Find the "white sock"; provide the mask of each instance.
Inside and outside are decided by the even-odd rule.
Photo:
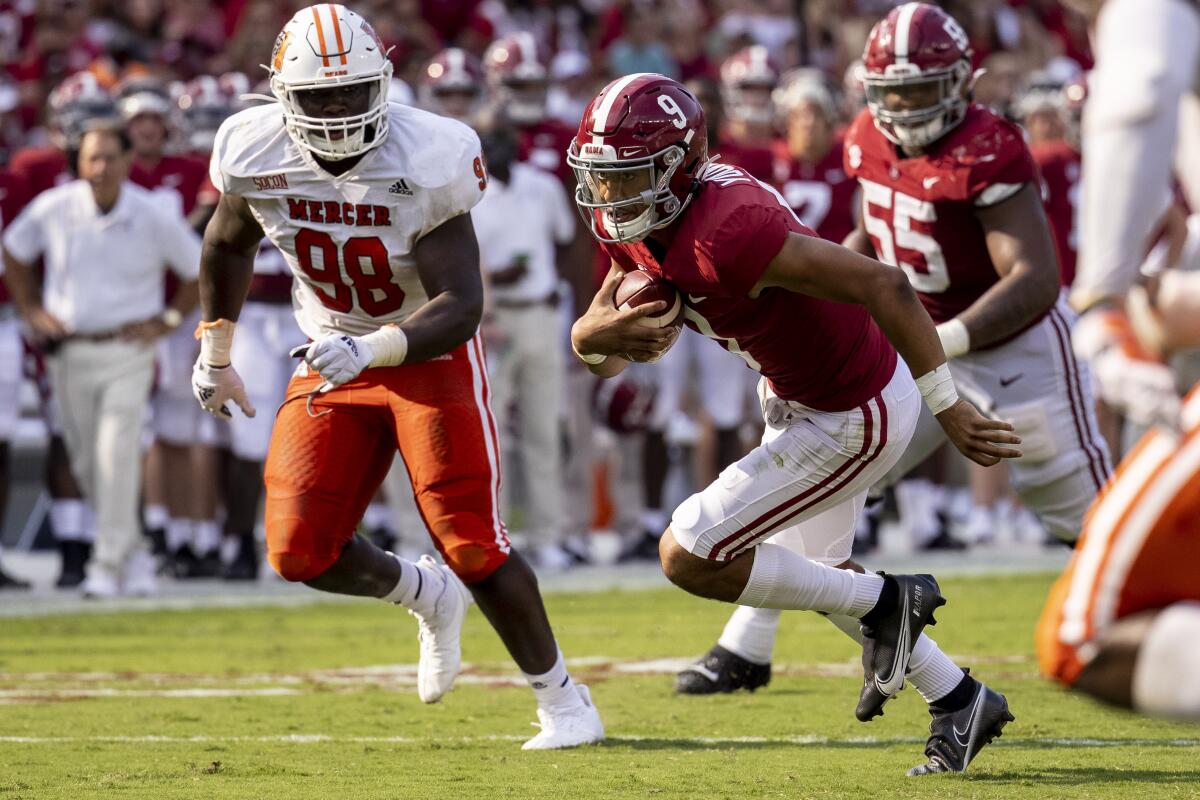
[[[169,518],[169,514],[167,508],[162,505],[155,504],[145,506],[143,513],[143,518],[146,528],[151,530],[158,529],[165,529]]]
[[[963,671],[939,649],[935,642],[923,633],[914,648],[909,664],[907,678],[928,703],[932,703],[944,697],[960,683],[963,677]],[[827,619],[857,643],[862,644],[863,638],[859,620],[845,615],[827,615]]]
[[[381,599],[387,602],[400,605],[423,616],[432,612],[440,595],[446,579],[439,568],[428,569],[417,563],[406,560],[389,552],[400,566],[401,575],[395,587]]]
[[[215,520],[199,520],[193,522],[193,536],[194,548],[197,555],[203,556],[219,549],[222,537],[221,528]]]
[[[923,633],[916,644],[910,658],[907,678],[927,702],[932,704],[943,698],[959,685],[964,676],[963,670],[938,647],[935,641]]]
[[[194,528],[192,520],[183,518],[169,518],[166,528],[166,545],[169,552],[174,553],[179,551],[184,546],[191,546],[194,539]]]
[[[782,611],[775,609],[739,606],[730,617],[718,641],[718,645],[753,663],[762,665],[770,663],[776,638],[776,634]]]
[[[566,668],[561,650],[558,650],[555,662],[551,669],[542,674],[522,673],[534,692],[539,707],[543,709],[573,707],[583,702]]]
[[[52,499],[49,513],[51,525],[56,538],[60,541],[86,541],[87,511],[86,503],[80,499],[66,498],[68,499]]]
[[[876,605],[884,584],[883,577],[873,573],[860,573],[819,564],[776,544],[761,544],[755,548],[752,570],[743,592],[736,601],[738,605],[779,609],[810,610],[861,617]]]

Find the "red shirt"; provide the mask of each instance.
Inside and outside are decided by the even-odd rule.
[[[610,256],[626,271],[641,268],[666,278],[684,295],[686,324],[745,359],[749,366],[768,378],[777,395],[819,410],[846,411],[867,402],[887,385],[895,370],[897,353],[862,306],[837,303],[775,288],[763,291],[756,299],[747,296],[791,232],[813,236],[771,188],[752,178],[746,171],[717,162],[705,171],[700,188],[681,217],[668,231],[670,238],[661,261],[653,255],[646,243],[604,245]]]
[[[846,132],[845,165],[847,173],[857,178],[863,191],[864,225],[880,261],[903,268],[935,324],[958,316],[1000,279],[987,249],[983,228],[976,217],[976,209],[1000,203],[1036,177],[1036,167],[1019,128],[983,106],[972,104],[962,122],[920,156],[907,158],[877,130],[867,109],[861,112]]]
[[[0,233],[16,217],[31,198],[25,180],[9,170],[0,170]],[[0,278],[0,305],[7,304],[11,298],[5,282]]]
[[[149,168],[135,159],[131,165],[129,179],[135,184],[161,195],[179,209],[179,213],[183,216],[190,214],[196,204],[198,194],[206,179],[208,171],[206,163],[199,160],[181,156],[168,155],[161,158],[157,164]]]
[[[1081,155],[1071,144],[1065,141],[1039,143],[1032,148],[1032,154],[1042,176],[1042,198],[1054,238],[1060,266],[1061,282],[1064,287],[1070,287],[1075,277],[1078,243],[1078,220],[1077,211],[1080,198]]]
[[[566,153],[572,142],[576,131],[556,118],[548,118],[540,122],[519,128],[518,161],[529,163],[555,175],[573,187],[575,183],[573,172],[566,160]]]
[[[710,155],[720,155],[719,163],[741,168],[759,180],[770,183],[774,181],[775,157],[773,149],[768,145],[757,145],[741,143],[729,136],[723,136],[717,144],[710,143]]]
[[[778,174],[775,181],[792,210],[821,237],[840,244],[855,227],[855,198],[858,182],[846,173],[843,164],[843,140],[838,136],[828,153],[815,164],[792,159],[784,150],[783,157],[777,161]]]
[[[13,156],[8,169],[24,180],[29,189],[28,200],[48,189],[73,180],[65,153],[55,147],[29,147],[18,150]]]

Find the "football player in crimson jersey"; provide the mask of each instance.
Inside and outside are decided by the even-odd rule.
[[[112,116],[115,112],[112,96],[91,72],[79,72],[68,77],[52,91],[47,101],[51,145],[22,148],[13,154],[9,168],[26,182],[30,190],[30,199],[43,191],[71,180],[79,138],[87,124],[94,120]]]
[[[301,359],[276,418],[266,463],[268,560],[281,576],[326,592],[374,597],[404,606],[417,616],[420,629],[419,697],[435,703],[449,690],[461,667],[460,629],[472,594],[536,693],[541,730],[523,749],[568,748],[604,739],[603,725],[585,687],[573,685],[548,622],[532,570],[511,547],[498,509],[499,450],[478,326],[483,302],[478,248],[469,213],[487,186],[477,135],[457,121],[386,101],[393,69],[381,40],[367,21],[339,4],[320,4],[298,11],[278,35],[270,61],[271,89],[278,101],[245,109],[226,120],[218,132],[210,172],[222,198],[205,234],[201,268],[201,353],[193,372],[193,389],[203,408],[227,420],[231,403],[254,415],[229,352],[263,232],[281,251],[295,277],[295,319],[312,342],[292,352]],[[353,533],[399,450],[408,468],[418,506],[446,566],[426,556],[414,563],[380,549]]]
[[[640,317],[666,309],[662,301],[622,312],[614,307],[614,294],[625,272],[642,269],[674,285],[684,298],[684,322],[744,359],[761,377],[759,391],[767,428],[762,444],[677,508],[660,542],[660,559],[669,580],[693,594],[749,607],[818,610],[855,639],[862,631],[864,676],[856,717],[872,719],[909,676],[934,704],[935,732],[927,771],[959,769],[1011,719],[1006,701],[957,667],[921,632],[942,600],[932,576],[866,574],[849,559],[854,531],[870,485],[882,479],[901,457],[915,429],[923,399],[948,437],[970,458],[986,466],[1019,454],[1009,423],[987,419],[956,394],[935,327],[903,273],[817,236],[800,222],[777,191],[740,169],[709,160],[703,109],[685,88],[660,74],[633,74],[612,82],[588,105],[568,158],[580,179],[575,198],[586,223],[612,259],[611,269],[588,311],[572,327],[572,343],[580,359],[602,378],[617,375],[632,361],[654,361],[674,342],[678,329],[646,327]],[[971,729],[966,741],[950,736],[954,724]]]
[[[845,245],[895,267],[906,276],[934,322],[958,384],[997,417],[1010,419],[1023,441],[1024,456],[1009,463],[1014,489],[1050,532],[1069,543],[1079,535],[1086,510],[1110,473],[1107,446],[1096,424],[1087,366],[1075,359],[1069,340],[1073,314],[1061,299],[1054,248],[1042,207],[1035,168],[1020,129],[970,101],[971,53],[964,30],[941,9],[925,3],[905,3],[874,27],[864,54],[864,77],[868,106],[849,127],[845,141],[846,171],[857,178],[863,191],[862,217]],[[931,415],[923,414],[909,448],[880,484],[893,484],[939,446],[943,438]],[[770,625],[761,617],[756,623],[728,626],[721,642],[736,654],[740,632],[747,638]],[[946,737],[935,714],[929,752],[931,769],[946,762],[937,754]]]
[[[840,243],[855,227],[857,184],[844,170],[842,136],[836,129],[838,121],[837,110],[832,94],[819,79],[805,72],[786,77],[774,96],[775,103],[785,124],[786,134],[777,160],[775,182],[787,202],[801,219],[824,239]]]
[[[720,89],[725,122],[719,147],[714,147],[714,153],[720,153],[722,162],[743,168],[757,179],[769,182],[774,178],[774,147],[777,134],[775,109],[772,102],[772,93],[780,78],[779,70],[770,57],[765,47],[758,45],[745,48],[732,55],[722,64],[720,72]]]

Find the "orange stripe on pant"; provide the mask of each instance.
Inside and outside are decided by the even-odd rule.
[[[1037,647],[1041,672],[1070,686],[1078,677],[1087,660],[1087,647],[1116,620],[1143,611],[1160,609],[1180,601],[1200,600],[1200,425],[1194,425],[1187,435],[1173,439],[1155,431],[1149,432],[1123,462],[1091,509],[1073,559],[1052,589],[1037,628]],[[1200,392],[1193,391],[1192,403],[1200,402]]]
[[[497,508],[498,457],[488,428],[485,367],[469,341],[441,360],[364,371],[358,378],[314,400],[314,417],[307,412],[306,396],[322,382],[319,376],[293,377],[277,417],[266,465],[266,516],[268,560],[280,575],[291,581],[311,580],[329,568],[341,554],[399,450],[411,476],[418,507],[437,548],[454,571],[468,584],[487,577],[506,560],[510,546]]]

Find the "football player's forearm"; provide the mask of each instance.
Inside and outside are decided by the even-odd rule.
[[[249,289],[253,274],[254,252],[247,252],[225,245],[218,241],[206,240],[203,245],[199,281],[199,295],[203,319],[207,321],[226,319],[236,322]]]
[[[882,279],[872,293],[872,298],[867,304],[868,309],[884,334],[907,364],[914,378],[925,375],[945,363],[947,359],[935,326],[903,272],[889,268],[886,273],[888,279]]]
[[[1047,312],[1057,300],[1059,289],[1056,271],[1050,278],[1033,269],[1015,269],[1000,280],[957,317],[965,326],[969,335],[970,349],[974,350],[1003,340],[1023,330]]]
[[[477,331],[482,317],[482,293],[476,298],[461,297],[451,292],[446,292],[432,298],[399,326],[407,338],[407,353],[405,363],[427,361],[450,352],[472,338]]]

